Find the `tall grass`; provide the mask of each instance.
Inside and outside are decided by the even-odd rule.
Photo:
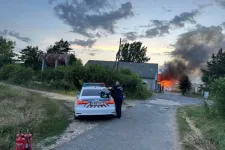
[[[211,115],[215,113],[210,111],[213,111],[211,107],[213,107],[206,104],[201,105],[203,106],[190,106],[182,108],[179,109],[186,113],[187,117],[191,119],[193,122],[196,128],[198,128],[201,132],[205,142],[201,143],[199,143],[203,146],[211,147],[210,148],[210,150],[215,148],[211,148],[214,147],[218,150],[224,150],[225,146],[225,119],[224,119],[219,116],[213,115]],[[191,131],[186,132],[185,130],[185,134],[189,134],[190,132]],[[180,122],[179,125],[181,125]]]
[[[68,125],[68,118],[71,114],[65,107],[62,102],[40,96],[40,95],[25,91],[21,90],[10,89],[9,87],[0,85],[0,144],[0,149],[7,150],[11,140],[12,141],[15,142],[15,136],[20,129],[23,133],[28,129],[32,133],[34,137],[34,143],[46,137],[55,135],[63,131]]]

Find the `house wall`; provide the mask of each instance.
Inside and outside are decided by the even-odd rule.
[[[142,81],[146,83],[148,88],[152,90],[156,90],[158,88],[157,79],[158,81],[157,77],[158,79],[157,73],[155,76],[155,79],[146,79],[142,78]]]
[[[155,80],[151,79],[142,79],[142,81],[146,83],[148,88],[150,89],[155,90]]]

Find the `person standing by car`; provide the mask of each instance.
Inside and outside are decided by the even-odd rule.
[[[108,89],[111,91],[111,94],[114,99],[116,108],[117,118],[121,118],[121,109],[123,101],[123,89],[118,81],[116,81],[115,87],[114,85],[112,89]]]

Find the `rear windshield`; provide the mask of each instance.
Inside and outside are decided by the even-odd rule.
[[[82,93],[82,96],[100,96],[100,92],[103,90],[100,89],[84,89]]]

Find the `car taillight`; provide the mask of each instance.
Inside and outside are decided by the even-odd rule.
[[[88,101],[78,100],[77,99],[77,104],[80,105],[84,104],[88,104]]]
[[[115,104],[114,100],[113,99],[111,100],[105,101],[105,104]]]

